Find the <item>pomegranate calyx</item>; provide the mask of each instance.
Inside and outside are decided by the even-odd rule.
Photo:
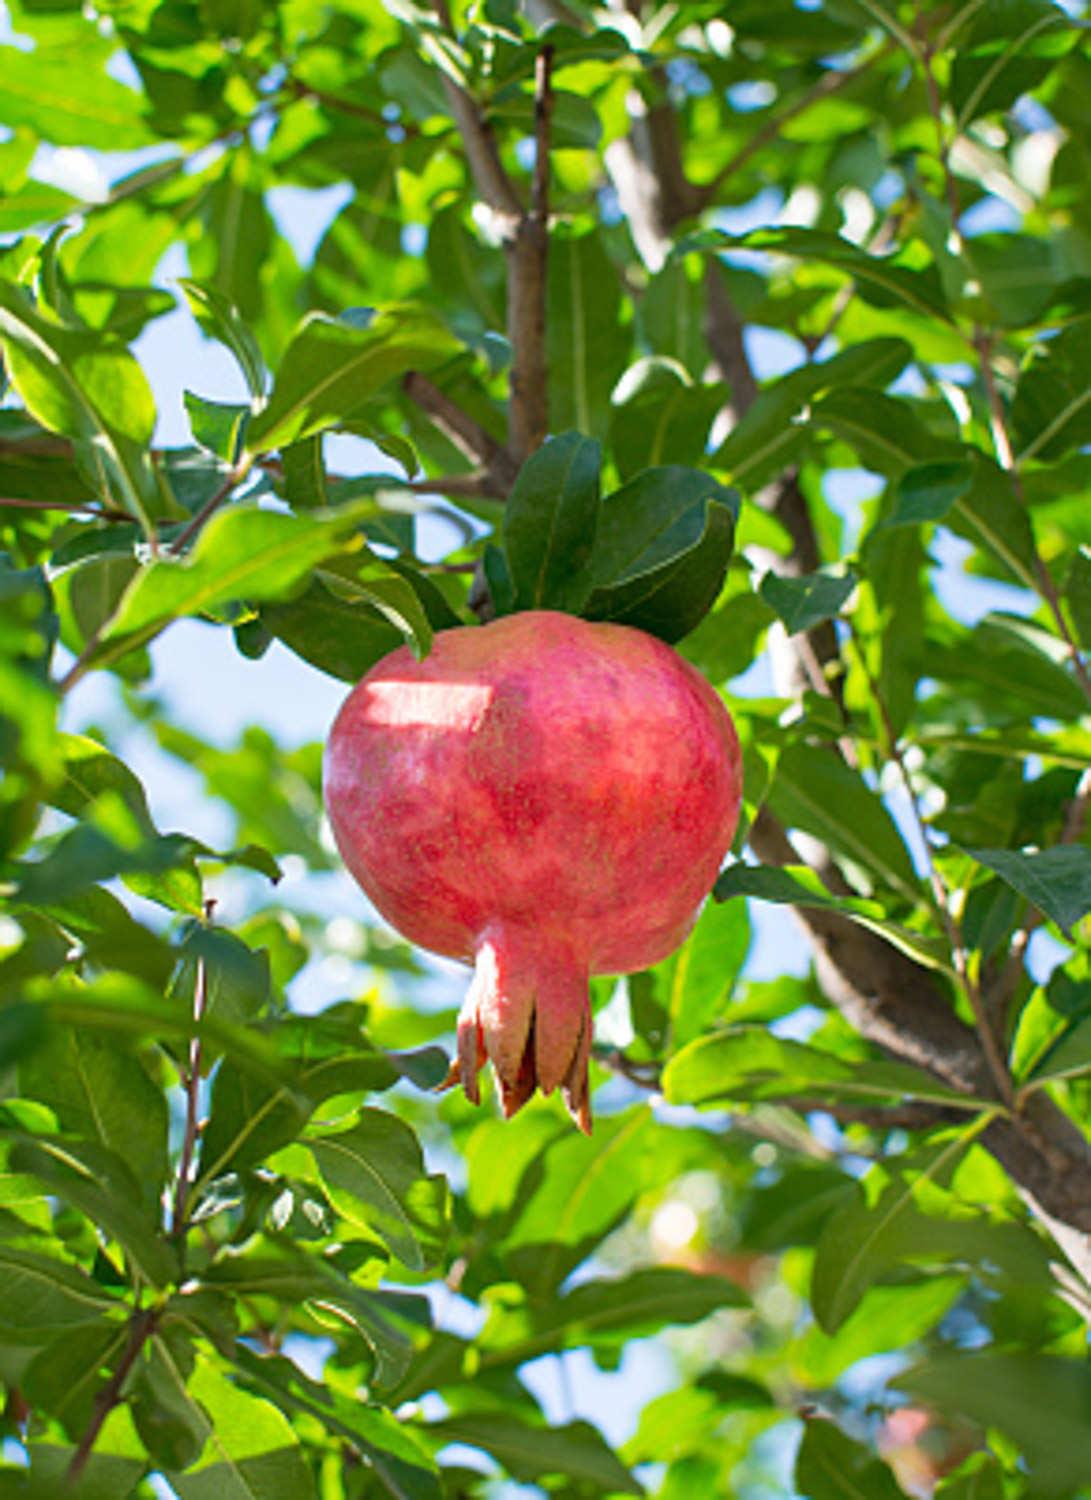
[[[493,1064],[505,1117],[512,1117],[539,1088],[546,1095],[559,1086],[570,1114],[583,1133],[591,1133],[588,1070],[592,1030],[588,983],[589,967],[563,939],[556,940],[539,932],[522,932],[510,926],[493,924],[482,934],[477,947],[474,977],[459,1015],[457,1054],[443,1088],[461,1084],[469,1101],[480,1103],[478,1073],[487,1060]]]

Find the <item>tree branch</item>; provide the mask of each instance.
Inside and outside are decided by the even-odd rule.
[[[66,1472],[65,1483],[73,1487],[83,1473],[104,1423],[111,1412],[120,1402],[126,1381],[146,1342],[154,1333],[161,1315],[161,1309],[155,1307],[133,1313],[129,1326],[129,1340],[114,1373],[96,1397],[90,1422],[77,1447]]]
[[[474,99],[446,71],[440,71],[441,81],[470,166],[471,173],[479,195],[498,217],[501,235],[506,236],[513,232],[516,223],[523,215],[523,206],[515,187],[503,166],[492,128]],[[434,0],[434,9],[445,30],[453,35],[452,18],[446,0]]]
[[[403,390],[428,416],[433,423],[469,461],[479,466],[490,484],[504,497],[509,492],[518,468],[505,448],[461,407],[425,376],[413,370],[403,378]]]
[[[521,216],[508,250],[507,335],[512,351],[508,451],[519,465],[544,442],[548,429],[548,373],[545,350],[545,321],[547,278],[550,154],[550,139],[553,98],[551,77],[553,49],[545,45],[537,56],[535,68],[535,158],[531,209]]]
[[[784,109],[769,117],[707,183],[695,187],[696,208],[706,208],[714,201],[721,188],[754,157],[778,138],[786,125],[812,107],[854,83],[877,63],[896,50],[896,43],[889,39],[881,48],[854,68],[847,71],[828,70],[806,91]]]

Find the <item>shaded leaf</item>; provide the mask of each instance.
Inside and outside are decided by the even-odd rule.
[[[601,445],[573,431],[547,440],[523,465],[504,511],[504,550],[514,591],[513,609],[552,608],[577,612],[586,604],[594,583],[592,555],[598,521]]]
[[[856,576],[847,571],[842,575],[816,573],[795,577],[780,576],[772,572],[766,574],[758,587],[762,597],[775,610],[789,635],[812,629],[816,625],[838,614],[856,586]]]

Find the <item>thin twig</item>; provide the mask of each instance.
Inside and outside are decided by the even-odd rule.
[[[86,502],[43,500],[39,499],[6,497],[0,499],[0,508],[15,508],[46,512],[55,511],[84,515],[93,518],[106,521],[134,522],[135,518],[129,513],[119,508],[95,506]]]
[[[720,189],[755,156],[779,138],[785,126],[812,107],[852,84],[896,49],[896,42],[889,40],[870,57],[849,71],[828,70],[811,87],[785,108],[765,121],[761,128],[754,132],[728,162],[718,170],[708,183],[695,186],[699,208],[704,208],[713,202]]]
[[[95,1443],[109,1414],[119,1404],[126,1381],[146,1342],[155,1332],[161,1313],[161,1308],[152,1307],[134,1313],[129,1325],[130,1332],[129,1341],[114,1373],[95,1399],[91,1419],[75,1451],[66,1473],[66,1482],[70,1487],[78,1481],[91,1455]]]
[[[421,132],[420,127],[412,122],[390,121],[379,111],[369,106],[334,95],[296,78],[289,78],[284,86],[295,99],[309,100],[345,114],[366,120],[379,126],[385,131],[393,127],[401,130],[406,138],[418,136]]]
[[[244,456],[232,469],[220,487],[195,514],[187,525],[171,544],[171,549],[176,555],[184,552],[201,531],[207,522],[245,478],[249,474],[253,461],[249,456]]]
[[[514,480],[516,468],[503,446],[462,408],[428,378],[413,370],[402,379],[403,390],[429,417],[435,426],[472,462],[481,466],[492,482],[501,487],[502,493],[506,494]]]
[[[186,1101],[184,1134],[176,1177],[171,1224],[171,1235],[181,1238],[187,1227],[187,1211],[194,1152],[199,1131],[199,1096],[201,1075],[202,1045],[199,1028],[204,1018],[207,1002],[207,971],[204,956],[198,956],[196,963],[192,1014],[196,1029],[190,1041],[184,1081]],[[216,903],[212,898],[204,902],[205,924],[211,924]]]

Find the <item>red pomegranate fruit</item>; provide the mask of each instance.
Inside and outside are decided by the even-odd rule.
[[[527,611],[485,625],[441,631],[422,662],[400,647],[375,664],[350,694],[336,718],[325,754],[325,800],[344,862],[382,915],[408,940],[476,967],[459,1019],[457,1056],[449,1079],[479,1103],[478,1074],[487,1058],[493,1063],[506,1116],[518,1110],[538,1087],[547,1094],[559,1085],[573,1119],[589,1132],[590,975],[632,972],[664,959],[684,940],[734,835],[740,800],[740,752],[731,718],[704,678],[669,646],[637,629],[546,611]]]

